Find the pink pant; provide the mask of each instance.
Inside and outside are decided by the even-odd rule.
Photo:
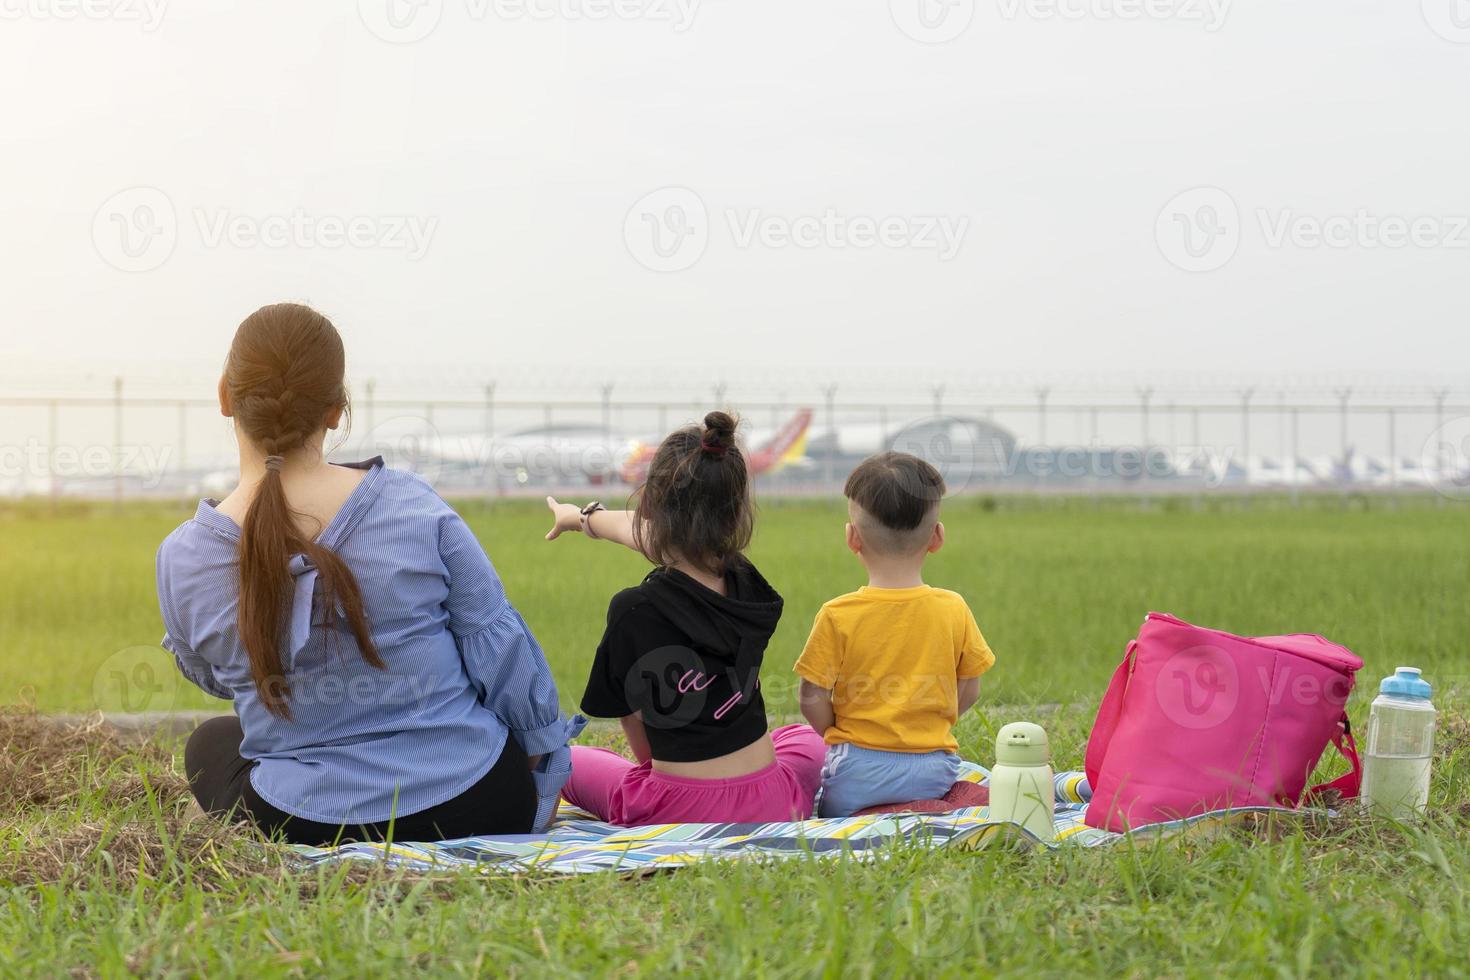
[[[813,812],[813,799],[819,785],[826,746],[810,725],[784,726],[771,733],[776,759],[772,765],[749,775],[728,779],[696,779],[669,775],[653,770],[651,763],[636,764],[608,749],[572,746],[572,775],[561,792],[564,799],[608,822],[625,826],[678,822],[761,823],[808,819]]]

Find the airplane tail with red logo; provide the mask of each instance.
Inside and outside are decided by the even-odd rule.
[[[805,457],[810,427],[814,416],[813,409],[802,408],[766,442],[749,453],[747,460],[752,475],[775,472]]]
[[[773,473],[805,457],[810,427],[815,413],[809,408],[802,408],[769,439],[747,453],[747,465],[751,476]],[[630,484],[641,484],[646,478],[657,446],[649,444],[639,444],[632,451],[621,471],[622,480]]]

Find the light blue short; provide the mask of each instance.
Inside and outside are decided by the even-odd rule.
[[[822,785],[817,800],[817,812],[820,817],[845,817],[865,808],[885,804],[940,798],[951,789],[958,776],[960,759],[957,754],[941,750],[925,753],[909,753],[874,750],[845,743],[829,746],[822,771]]]

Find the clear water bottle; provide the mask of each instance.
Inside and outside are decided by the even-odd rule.
[[[989,779],[989,815],[991,819],[1017,823],[1043,841],[1052,841],[1055,837],[1054,810],[1055,792],[1048,737],[1041,727],[1033,723],[1017,722],[1004,726],[997,735],[996,762]]]
[[[1436,711],[1430,700],[1433,688],[1422,678],[1420,668],[1399,667],[1394,675],[1381,681],[1379,696],[1372,703],[1367,733],[1363,797],[1372,812],[1397,818],[1406,818],[1423,811],[1428,801]]]

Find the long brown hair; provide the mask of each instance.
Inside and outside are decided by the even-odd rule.
[[[722,575],[741,562],[752,537],[754,520],[747,465],[736,439],[737,420],[722,410],[706,414],[703,426],[691,425],[675,431],[660,444],[651,463],[647,479],[638,492],[633,526],[635,544],[651,560],[666,567],[680,558],[712,574]]]
[[[222,382],[237,426],[266,456],[283,456],[303,448],[309,438],[324,429],[330,416],[350,408],[345,383],[345,353],[340,335],[327,318],[306,306],[284,303],[262,307],[239,324],[227,361]],[[303,555],[317,568],[319,589],[332,630],[340,606],[364,659],[377,669],[384,667],[371,636],[359,585],[347,565],[336,553],[301,532],[286,498],[279,469],[269,465],[243,521],[239,552],[238,632],[249,658],[251,674],[262,703],[274,716],[290,718],[290,685],[284,674],[281,646],[294,586],[288,563],[294,555]]]

